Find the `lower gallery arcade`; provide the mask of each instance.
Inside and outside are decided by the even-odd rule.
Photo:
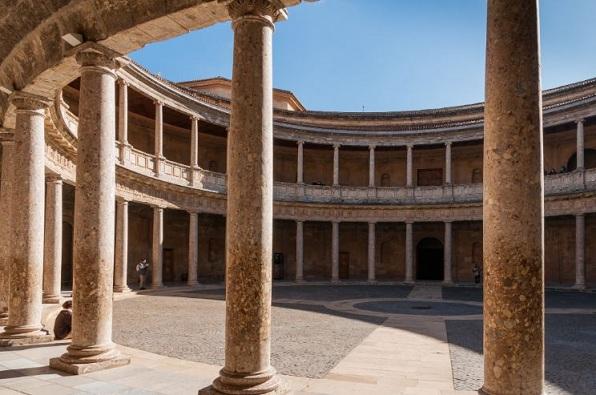
[[[144,257],[151,263],[151,287],[226,281],[225,366],[203,394],[260,394],[285,392],[283,382],[270,362],[272,280],[397,282],[436,281],[449,285],[473,283],[475,265],[482,269],[484,282],[484,393],[542,395],[544,386],[544,283],[582,289],[596,285],[596,217],[592,214],[596,185],[593,156],[596,81],[586,81],[542,93],[540,87],[537,1],[489,0],[486,104],[418,112],[360,115],[279,109],[272,85],[272,37],[276,21],[287,16],[282,2],[263,0],[225,2],[234,30],[233,88],[229,100],[170,83],[141,70],[109,46],[90,41],[73,47],[69,65],[78,72],[67,83],[48,96],[17,89],[9,97],[14,126],[2,128],[1,219],[2,247],[0,284],[4,330],[0,335],[1,347],[41,344],[52,340],[41,326],[42,302],[58,303],[62,286],[72,283],[73,317],[72,341],[65,353],[49,360],[50,367],[72,374],[81,374],[131,363],[112,342],[112,295],[136,287],[135,265]],[[318,179],[311,174],[317,163],[326,165]],[[280,153],[295,151],[290,160],[279,161]],[[144,103],[139,101],[131,91],[145,93]],[[344,158],[360,158],[350,165]],[[460,150],[477,152],[469,157]]]

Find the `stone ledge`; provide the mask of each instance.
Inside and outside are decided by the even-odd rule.
[[[12,338],[10,337],[0,338],[0,347],[14,347],[32,345],[46,343],[51,343],[54,339],[53,335],[46,334],[48,335],[43,335],[28,337],[16,337]]]
[[[80,375],[123,366],[130,364],[131,360],[130,357],[122,356],[117,357],[117,358],[102,362],[81,364],[71,364],[63,362],[60,357],[50,359],[49,364],[50,368],[72,374],[73,375]]]

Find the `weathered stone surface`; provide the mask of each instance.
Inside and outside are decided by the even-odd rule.
[[[62,210],[62,179],[58,176],[49,176],[46,182],[46,198],[45,217],[44,250],[43,291],[43,303],[60,303],[61,293],[62,250],[62,223],[63,219]]]

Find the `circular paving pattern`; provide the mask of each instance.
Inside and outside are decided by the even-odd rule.
[[[482,307],[459,303],[449,303],[425,301],[411,301],[401,300],[399,301],[373,301],[354,304],[353,307],[359,310],[369,311],[393,314],[436,316],[449,316],[472,315],[482,314]]]

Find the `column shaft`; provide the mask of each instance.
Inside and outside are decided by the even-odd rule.
[[[339,281],[339,222],[332,222],[332,267],[331,274],[332,272],[331,279],[333,283]]]
[[[542,111],[539,60],[539,34],[538,1],[488,0],[488,18],[484,152],[483,233],[484,263],[484,392],[491,395],[517,394],[532,395],[542,394],[544,390],[544,288],[543,274],[544,252],[543,244],[544,230],[542,139]]]
[[[368,224],[368,281],[371,282],[375,281],[375,272],[376,250],[376,225],[373,221]]]
[[[409,145],[407,147],[406,169],[406,186],[408,187],[412,187],[413,185],[413,146]]]
[[[370,145],[369,150],[369,187],[374,187],[375,185],[375,147]]]
[[[413,277],[413,223],[409,222],[406,225],[405,262],[406,269],[405,280],[407,282],[413,282],[414,278]]]
[[[304,249],[303,251],[304,246],[303,231],[304,223],[301,221],[297,221],[296,224],[296,281],[298,282],[303,281],[304,277],[303,270],[304,272]]]
[[[191,134],[190,157],[190,162],[191,168],[198,168],[198,119],[195,117],[191,117]]]
[[[155,135],[154,139],[155,147],[155,164],[154,172],[158,175],[161,173],[161,164],[163,157],[164,159],[163,152],[163,103],[159,101],[155,101]]]
[[[452,144],[453,143],[449,142],[445,144],[445,184],[448,185],[452,184],[452,152],[451,147],[452,149]]]
[[[9,280],[8,323],[0,337],[0,345],[16,345],[22,342],[33,342],[49,340],[45,332],[41,330],[44,233],[44,192],[45,176],[44,162],[45,152],[44,127],[45,109],[48,103],[42,98],[20,92],[14,94],[11,98],[12,103],[16,108],[15,142],[13,156],[12,192],[9,194],[13,204],[10,238],[10,246],[12,250],[9,263]]]
[[[164,238],[163,219],[164,209],[160,207],[153,207],[153,228],[152,251],[151,274],[152,281],[151,288],[158,288],[163,287],[163,242]]]
[[[577,164],[576,168],[579,170],[583,170],[585,166],[584,159],[584,120],[579,120],[577,123],[577,149],[576,156]]]
[[[189,229],[189,246],[188,269],[187,285],[194,286],[198,284],[198,217],[198,213],[194,212],[190,212]]]
[[[298,142],[297,161],[297,183],[300,184],[304,183],[304,179],[303,174],[304,174],[303,155],[304,142],[300,141]]]
[[[125,292],[129,292],[130,290],[127,284],[128,276],[128,207],[129,203],[125,200],[118,200],[116,204],[116,230],[115,253],[115,264],[114,287],[114,291],[120,293]]]
[[[0,234],[9,236],[12,231],[12,217],[11,210],[13,199],[11,195],[13,190],[12,185],[14,168],[13,169],[14,153],[14,141],[2,141],[2,156],[0,186],[0,205],[3,209],[3,215],[0,216]],[[9,276],[13,250],[11,246],[12,242],[10,237],[0,237],[0,325],[5,326],[8,316],[9,286]]]
[[[444,227],[444,283],[448,284],[452,284],[452,222],[444,222],[445,229]]]
[[[44,238],[44,259],[43,282],[43,303],[59,303],[61,295],[62,244],[62,178],[51,176],[46,183],[45,229]]]
[[[575,241],[576,249],[576,255],[575,259],[576,263],[576,274],[575,287],[581,289],[585,288],[585,220],[585,214],[577,214],[576,217],[576,237]]]
[[[338,186],[339,184],[339,145],[333,145],[334,149],[333,170],[333,186]]]

